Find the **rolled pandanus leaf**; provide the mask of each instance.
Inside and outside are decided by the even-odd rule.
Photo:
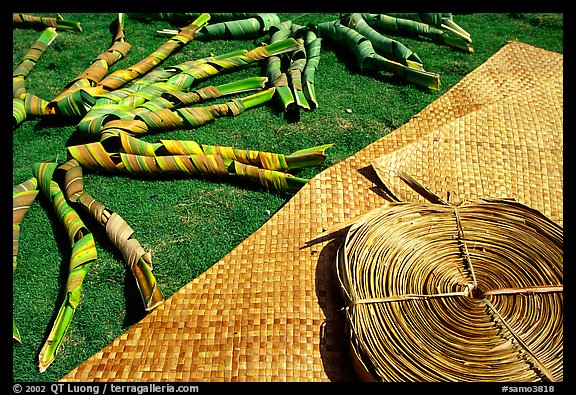
[[[261,13],[248,18],[242,18],[224,21],[208,25],[201,31],[197,35],[197,39],[207,41],[217,39],[247,39],[261,37],[271,26],[281,22],[276,13]]]
[[[473,52],[471,35],[453,21],[451,15],[449,18],[440,14],[411,14],[407,16],[415,19],[405,19],[406,14],[374,14],[364,13],[362,15],[366,22],[375,29],[379,31],[386,31],[399,32],[407,34],[428,37],[436,41],[451,45],[468,52]],[[422,15],[428,15],[428,17],[422,17]]]
[[[282,58],[278,55],[274,55],[269,57],[266,63],[266,74],[269,79],[271,86],[276,88],[277,94],[283,106],[284,111],[293,110],[296,106],[296,102],[292,91],[290,88],[287,74],[282,68]],[[276,43],[288,39],[291,35],[292,21],[286,21],[273,26],[269,29],[270,43]]]
[[[155,68],[171,55],[193,40],[197,32],[208,23],[211,15],[204,13],[191,23],[183,28],[176,34],[149,55],[126,69],[116,70],[102,80],[96,85],[99,89],[89,92],[94,96],[96,92],[105,93],[122,87],[131,81],[144,75]]]
[[[364,19],[360,13],[352,13],[345,16],[342,20],[343,24],[357,31],[370,40],[376,52],[385,57],[413,68],[423,70],[422,62],[418,56],[400,42],[391,38],[385,36],[370,26]]]
[[[52,178],[58,165],[54,162],[40,162],[33,165],[33,175],[38,181],[39,188],[52,204],[60,222],[64,225],[72,251],[70,259],[68,276],[66,285],[64,298],[47,339],[41,349],[39,356],[39,371],[43,373],[54,360],[72,320],[75,311],[81,299],[83,281],[90,267],[97,256],[93,235],[86,227],[74,209],[69,206],[59,184]]]
[[[116,134],[120,131],[125,131],[131,134],[139,135],[156,131],[164,131],[178,129],[192,129],[210,123],[223,116],[236,116],[248,109],[268,102],[272,97],[274,93],[274,88],[270,88],[242,98],[236,98],[223,103],[206,106],[196,106],[180,108],[175,110],[163,109],[156,111],[150,111],[141,113],[133,119],[120,119],[108,121],[100,128],[93,129],[98,135],[109,134]]]
[[[23,122],[26,118],[26,111],[25,104],[23,100],[18,98],[13,98],[13,126],[16,126]]]
[[[82,31],[80,22],[63,19],[59,14],[58,17],[41,17],[29,14],[23,14],[13,13],[13,27],[28,27],[42,29],[50,27],[62,30],[75,31],[80,32]]]
[[[331,144],[300,150],[288,155],[248,150],[235,149],[231,147],[203,145],[188,140],[160,140],[155,143],[148,143],[122,132],[115,136],[110,136],[103,141],[68,147],[69,155],[78,161],[82,167],[92,170],[158,176],[214,175],[219,176],[236,176],[249,179],[268,189],[283,192],[295,192],[308,181],[285,173],[289,170],[322,164],[326,157],[324,152]]]
[[[49,27],[44,30],[32,45],[13,72],[13,100],[13,118],[13,125],[17,126],[29,116],[45,116],[48,101],[26,91],[25,80],[32,70],[42,55],[58,35],[55,28]]]
[[[13,271],[16,270],[19,245],[20,226],[25,215],[34,201],[39,191],[37,188],[37,182],[36,178],[30,178],[30,179],[13,187]],[[21,337],[15,321],[13,318],[13,339],[21,343]]]
[[[58,168],[65,171],[65,193],[68,200],[77,204],[90,214],[92,218],[104,228],[108,237],[123,256],[124,260],[134,277],[146,311],[150,311],[164,302],[164,297],[152,272],[152,263],[151,254],[145,251],[138,241],[133,235],[134,231],[120,215],[104,206],[85,191],[82,179],[82,168],[75,159],[71,159]]]
[[[460,37],[468,42],[472,42],[470,34],[455,22],[451,13],[386,13],[386,15],[400,19],[410,20],[427,24],[440,29],[448,30],[452,34]]]
[[[216,56],[211,56],[193,61],[189,61],[179,65],[178,69],[171,67],[159,69],[151,71],[128,87],[122,88],[106,93],[99,93],[91,88],[86,88],[82,90],[85,91],[95,93],[95,103],[84,117],[80,121],[77,126],[80,133],[89,134],[98,134],[103,124],[107,122],[107,118],[111,117],[115,119],[130,118],[137,114],[132,111],[140,104],[143,104],[139,111],[145,108],[152,110],[145,105],[147,99],[156,101],[150,106],[154,106],[160,101],[165,104],[169,102],[161,97],[164,89],[172,93],[174,92],[166,82],[172,76],[181,71],[180,67],[216,60],[245,53],[246,49],[225,54]],[[155,84],[159,82],[165,83],[150,90],[146,90],[147,87]],[[126,100],[129,96],[130,100]]]
[[[315,74],[320,60],[321,42],[321,38],[317,37],[313,30],[307,29],[305,34],[304,43],[307,56],[307,60],[302,74],[303,90],[305,96],[312,110],[318,107],[318,101],[316,96],[315,83]]]
[[[267,77],[249,77],[244,79],[223,84],[216,86],[211,85],[197,89],[183,92],[179,90],[169,91],[163,93],[158,97],[144,103],[130,112],[135,116],[143,112],[152,111],[156,111],[164,108],[168,109],[184,107],[212,100],[226,96],[264,89],[267,81]]]
[[[297,106],[309,110],[311,109],[303,90],[302,74],[307,62],[307,56],[306,49],[304,45],[304,38],[305,30],[300,25],[292,24],[291,33],[292,37],[300,43],[301,48],[293,52],[289,56],[289,63],[287,72],[289,77],[289,81]]]
[[[95,103],[94,97],[81,88],[93,87],[102,80],[108,72],[110,67],[125,56],[131,48],[131,45],[125,41],[124,28],[123,30],[124,22],[123,14],[119,14],[116,23],[116,31],[113,43],[108,49],[97,56],[90,66],[71,81],[63,90],[60,94],[49,102],[46,109],[48,114],[53,114],[62,115],[66,117],[83,117]]]
[[[99,141],[80,146],[68,147],[70,155],[80,163],[83,167],[98,171],[122,172],[136,175],[169,177],[174,176],[197,176],[202,175],[207,176],[226,177],[230,176],[237,177],[258,183],[266,189],[282,192],[294,193],[307,183],[307,179],[299,178],[287,173],[259,168],[255,166],[248,165],[217,155],[168,155],[156,157],[123,153],[108,153]]]
[[[216,86],[208,86],[194,90],[184,92],[176,90],[166,92],[157,97],[145,102],[141,105],[135,108],[128,105],[113,103],[108,103],[96,104],[83,118],[77,126],[79,133],[86,134],[98,134],[102,131],[102,126],[112,119],[132,119],[142,113],[164,109],[178,108],[195,104],[225,96],[263,89],[267,80],[267,77],[250,77],[245,79]]]
[[[179,65],[156,71],[159,78],[153,80],[144,78],[134,84],[139,86],[133,89],[122,89],[125,93],[110,102],[108,94],[98,97],[107,97],[99,104],[100,98],[79,123],[77,127],[79,133],[92,135],[101,133],[104,124],[110,119],[118,119],[131,118],[140,113],[152,109],[156,110],[165,105],[165,109],[172,108],[167,100],[164,100],[166,96],[187,96],[183,92],[187,92],[190,87],[197,82],[224,72],[254,64],[273,55],[293,51],[300,46],[294,39],[288,39],[280,42],[264,46],[259,46],[249,51],[245,50],[236,51],[218,56],[203,58],[199,60],[186,62]],[[242,84],[253,85],[255,80],[246,80],[237,84],[233,83],[224,87],[230,94],[243,91]],[[206,94],[212,88],[208,88],[201,93]],[[142,107],[134,112],[130,111],[137,107]],[[145,104],[150,101],[154,103]]]
[[[261,151],[239,149],[227,146],[219,146],[200,144],[192,140],[159,140],[155,143],[149,143],[123,132],[117,135],[108,137],[101,143],[106,147],[111,147],[116,151],[129,154],[149,156],[184,155],[219,155],[225,158],[266,169],[284,172],[305,167],[315,166],[323,163],[326,158],[325,150],[333,145],[327,144],[300,150],[288,155]]]
[[[294,39],[287,39],[276,43],[262,46],[258,46],[248,51],[236,52],[220,57],[216,57],[202,61],[189,62],[169,68],[180,71],[165,81],[161,81],[143,87],[122,100],[120,104],[130,105],[134,107],[143,104],[146,100],[150,100],[164,93],[177,90],[182,91],[186,91],[195,84],[208,78],[255,64],[271,56],[293,51],[298,49],[300,46]]]
[[[336,43],[339,43],[349,48],[355,56],[360,70],[385,71],[390,72],[412,83],[432,89],[438,90],[441,82],[438,74],[406,66],[402,64],[386,58],[376,53],[370,40],[355,30],[342,25],[338,20],[320,23],[317,26],[319,36]]]
[[[24,85],[25,80],[39,60],[40,58],[58,35],[55,28],[46,28],[32,44],[24,56],[22,60],[13,71],[13,97],[23,99],[26,92]]]

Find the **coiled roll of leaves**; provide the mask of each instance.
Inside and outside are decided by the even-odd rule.
[[[355,369],[362,379],[380,381],[560,381],[563,375],[563,229],[537,211],[514,201],[501,199],[457,205],[395,202],[363,216],[350,227],[337,254],[337,274],[346,306],[347,326]]]

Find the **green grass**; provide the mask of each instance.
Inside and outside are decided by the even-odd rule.
[[[433,42],[407,37],[398,38],[421,57],[427,70],[440,73],[442,85],[440,91],[431,91],[403,82],[388,74],[362,74],[347,50],[324,41],[315,83],[320,107],[312,112],[301,112],[295,117],[287,117],[276,102],[252,109],[234,118],[222,118],[211,124],[192,130],[181,130],[144,136],[144,140],[152,142],[158,139],[192,139],[201,143],[285,153],[320,144],[334,143],[324,165],[296,172],[299,176],[310,177],[348,157],[403,124],[495,53],[512,39],[553,51],[563,53],[563,16],[559,14],[463,14],[454,19],[473,36],[475,53],[467,54]],[[65,234],[46,198],[40,194],[22,222],[18,265],[13,281],[13,314],[22,335],[22,343],[13,345],[13,378],[18,381],[55,381],[112,341],[145,315],[134,282],[121,257],[94,222],[79,212],[95,236],[98,256],[85,280],[83,298],[55,361],[43,375],[37,372],[37,356],[61,301],[70,253]],[[219,260],[261,226],[289,200],[290,196],[272,193],[242,183],[208,178],[150,179],[86,172],[84,178],[85,190],[129,222],[141,244],[152,252],[155,276],[167,298]],[[116,14],[63,14],[64,18],[81,21],[83,33],[61,32],[25,81],[28,91],[50,100],[112,42],[109,26]],[[32,177],[31,165],[37,161],[67,157],[66,146],[81,142],[74,132],[76,123],[29,119],[13,130],[13,185]],[[126,58],[114,66],[112,70],[126,67],[141,59],[166,41],[168,37],[155,34],[156,30],[172,26],[163,20],[147,23],[128,19],[125,25],[126,37],[133,47]],[[193,41],[164,63],[168,65],[242,48],[252,49],[253,41],[216,41],[208,42]],[[15,29],[13,36],[13,66],[17,65],[40,32],[28,29]],[[210,83],[218,84],[261,74],[263,69],[259,65],[211,79]],[[282,20],[298,17],[296,22],[303,25],[334,19],[336,14],[280,14]]]

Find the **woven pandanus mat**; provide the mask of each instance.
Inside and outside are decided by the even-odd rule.
[[[373,162],[466,115],[530,88],[537,90],[551,83],[562,84],[562,55],[512,41],[403,126],[343,161],[318,174],[259,229],[213,266],[174,294],[163,304],[126,332],[64,377],[63,381],[335,381],[356,380],[345,328],[344,304],[335,275],[335,255],[342,240],[317,237],[325,230],[386,204],[371,166]],[[547,169],[541,169],[543,178],[550,174]],[[439,188],[436,184],[427,184],[431,189]]]
[[[444,126],[440,127],[417,140],[375,160],[373,164],[379,176],[392,194],[402,201],[424,201],[423,197],[419,195],[396,175],[399,171],[407,174],[443,198],[455,201],[475,201],[481,198],[493,198],[510,197],[538,210],[559,224],[563,225],[563,125],[562,80],[530,88],[460,117]]]

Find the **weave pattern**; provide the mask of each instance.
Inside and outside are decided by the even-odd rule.
[[[408,154],[408,145],[428,136],[452,123],[464,122],[463,126],[474,129],[474,125],[463,121],[474,117],[473,113],[501,101],[509,111],[515,106],[505,100],[530,89],[525,98],[531,103],[530,96],[540,97],[538,104],[531,104],[531,119],[522,130],[527,135],[536,134],[562,145],[562,55],[512,41],[403,126],[343,161],[318,174],[259,229],[213,266],[174,294],[153,312],[64,377],[63,381],[347,381],[357,379],[352,368],[341,298],[334,273],[335,255],[341,240],[333,239],[308,243],[328,228],[386,204],[374,182],[372,163],[386,164],[387,156],[404,147],[403,160],[418,160]],[[531,207],[547,214],[557,223],[561,223],[562,194],[552,200],[550,196],[562,190],[561,171],[553,184],[539,192],[548,196],[530,201]],[[558,166],[562,165],[561,150],[550,150],[546,160],[534,163],[533,173],[540,173],[542,184],[557,170],[541,167],[555,155]],[[422,183],[434,191],[440,191],[445,180],[437,176]],[[544,111],[550,112],[559,110],[554,124],[537,121]],[[509,167],[510,188],[518,178],[517,169]],[[439,161],[423,162],[417,165],[431,170]],[[510,197],[521,189],[500,191]],[[521,155],[511,166],[529,158]],[[514,196],[527,204],[528,196]],[[472,178],[485,173],[465,173]],[[535,190],[529,187],[524,193],[529,194]],[[479,187],[475,193],[485,194]]]

